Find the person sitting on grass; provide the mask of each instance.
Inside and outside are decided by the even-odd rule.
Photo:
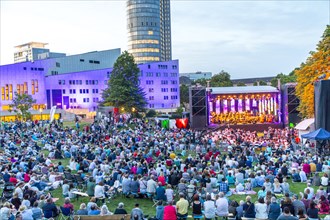
[[[318,205],[320,213],[324,214],[328,214],[330,210],[329,202],[323,194],[320,198],[319,205]]]
[[[124,208],[124,203],[121,202],[117,205],[119,206],[115,209],[114,213],[115,215],[118,214],[127,214],[127,212]]]
[[[85,203],[81,203],[80,208],[81,209],[77,210],[76,215],[88,215],[88,212],[86,208],[86,204]]]
[[[88,213],[88,215],[98,215],[102,212],[99,210],[98,210],[96,205],[92,205],[91,208],[91,209]]]
[[[70,200],[71,199],[67,197],[66,199],[65,197],[63,208],[69,208],[71,213],[75,212],[74,211],[74,207]]]
[[[140,204],[136,203],[134,208],[132,209],[131,214],[131,220],[143,220],[144,218],[144,216],[143,212],[139,207],[139,205]]]
[[[291,216],[290,209],[287,207],[285,207],[282,214],[276,219],[279,220],[298,220],[298,218],[292,215]]]

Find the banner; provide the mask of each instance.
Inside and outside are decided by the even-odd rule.
[[[50,111],[50,124],[54,119],[55,112],[56,110],[56,106],[53,106]]]

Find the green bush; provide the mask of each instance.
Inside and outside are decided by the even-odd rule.
[[[157,114],[155,110],[151,109],[146,113],[146,117],[155,117]]]

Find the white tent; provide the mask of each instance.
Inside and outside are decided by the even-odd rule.
[[[314,118],[309,118],[311,119],[306,119],[302,121],[296,125],[295,129],[297,129],[299,133],[299,138],[302,139],[301,136],[301,135],[306,134],[315,130],[314,121],[315,121]]]

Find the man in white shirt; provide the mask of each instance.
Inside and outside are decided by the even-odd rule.
[[[153,179],[154,177],[152,174],[150,178],[147,182],[147,193],[154,194],[156,192],[157,184]]]
[[[103,203],[104,203],[105,194],[104,189],[103,185],[104,187],[104,185],[102,181],[97,185],[95,186],[94,193],[95,198],[100,199],[102,199]]]
[[[228,211],[228,202],[226,198],[224,197],[224,193],[222,192],[219,193],[219,197],[216,201],[216,212],[217,216],[228,216],[229,212]]]

